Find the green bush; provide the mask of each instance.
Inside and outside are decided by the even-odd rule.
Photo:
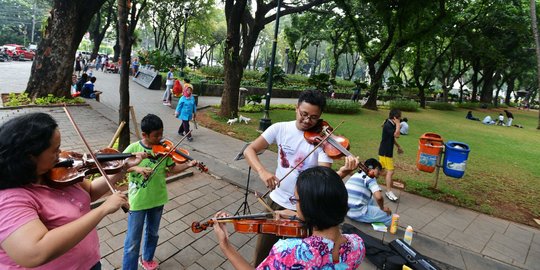
[[[8,101],[4,104],[6,107],[14,107],[24,105],[29,105],[33,104],[38,105],[65,104],[63,103],[71,104],[84,103],[84,99],[80,98],[81,97],[73,98],[60,97],[56,97],[52,94],[49,94],[45,97],[37,98],[33,100],[29,98],[27,93],[10,93],[8,97]]]
[[[455,109],[455,107],[453,104],[445,102],[434,102],[429,104],[429,107],[436,110],[440,110],[451,111]]]
[[[223,67],[212,66],[214,67],[205,66],[200,69],[201,73],[207,76],[217,78],[223,78],[224,76],[224,71]]]
[[[249,105],[249,103],[256,104],[260,104],[262,101],[266,96],[267,95],[262,95],[252,94],[254,95],[250,95],[246,96],[246,101]]]
[[[258,112],[262,112],[264,108],[264,105],[258,104],[249,104],[239,108],[239,112],[252,113]]]
[[[243,81],[247,80],[256,81],[260,80],[261,76],[264,75],[260,72],[255,70],[244,70],[243,77]]]
[[[400,99],[401,100],[394,100],[390,102],[390,109],[398,109],[401,111],[413,112],[417,112],[419,108],[419,104],[415,101],[408,100],[404,100]]]
[[[475,109],[479,108],[479,103],[475,102],[464,102],[462,103],[458,103],[455,105],[459,108],[468,109]]]
[[[302,84],[307,85],[309,77],[299,74],[287,74],[287,82],[290,84]]]
[[[352,100],[331,99],[327,99],[327,103],[324,111],[328,113],[345,114],[355,114],[360,112],[360,107],[359,103],[351,101]]]
[[[137,52],[141,63],[153,65],[155,69],[159,71],[163,71],[167,72],[168,68],[174,65],[179,62],[180,58],[178,55],[174,55],[170,52],[158,50],[157,49],[149,51],[143,50]]]
[[[27,105],[31,103],[31,99],[29,98],[27,93],[9,93],[8,98],[9,101],[4,104],[6,106],[10,107],[14,107],[23,105]]]
[[[294,110],[296,109],[296,105],[294,104],[278,104],[272,105],[271,103],[270,108],[272,111],[273,109],[280,110]]]

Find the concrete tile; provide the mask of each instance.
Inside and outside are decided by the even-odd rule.
[[[164,242],[166,243],[161,244],[157,247],[155,253],[154,257],[155,256],[159,262],[165,261],[173,256],[180,251],[180,250],[169,242]]]
[[[107,228],[109,231],[113,236],[116,235],[120,234],[126,231],[127,229],[127,219],[123,219],[118,221],[117,221],[108,225]]]
[[[399,213],[400,216],[399,221],[399,225],[402,227],[406,227],[407,225],[411,225],[415,231],[423,228],[428,224],[433,221],[434,217],[422,212],[415,209],[408,209],[403,212]]]
[[[180,211],[176,209],[173,209],[163,214],[162,218],[170,223],[172,223],[180,219],[183,215]]]
[[[179,250],[181,250],[190,245],[197,239],[191,235],[194,233],[186,231],[181,233],[177,234],[170,239],[169,242]]]
[[[527,269],[540,269],[540,242],[533,241],[528,252],[525,264],[527,267]]]
[[[111,254],[107,256],[106,257],[107,262],[111,265],[112,265],[114,269],[120,269],[122,266],[123,253],[123,249],[120,249]],[[104,267],[103,269],[105,269]]]
[[[189,270],[199,270],[212,269],[216,269],[214,268],[205,268],[196,263],[194,264],[193,264],[186,269]],[[205,262],[205,260],[200,261],[203,262]]]
[[[445,224],[455,229],[460,231],[464,231],[478,215],[477,213],[468,210],[456,208],[451,208],[453,209],[448,209],[439,216],[435,218],[435,221]]]
[[[431,201],[418,209],[421,211],[431,216],[437,217],[443,213],[447,210],[452,209],[456,209],[456,207],[443,203],[435,201]]]
[[[165,270],[182,270],[186,269],[185,267],[181,265],[178,261],[173,258],[169,258],[169,259],[163,262],[160,262],[160,268],[158,269]]]
[[[100,253],[102,257],[106,256],[112,253],[113,251],[113,249],[107,245],[107,244],[103,242],[104,243],[100,243]]]
[[[125,234],[119,234],[105,241],[105,243],[109,246],[115,251],[116,251],[123,248],[125,236]]]
[[[186,224],[185,222],[181,220],[178,220],[166,226],[167,230],[173,234],[173,235],[178,234],[185,231],[190,231],[191,225]]]
[[[454,244],[465,249],[471,250],[475,252],[480,253],[483,249],[487,243],[489,239],[486,239],[478,237],[474,234],[469,234],[462,232],[458,230],[454,230],[444,239],[449,243]]]
[[[486,240],[492,239],[491,238],[495,232],[501,233],[501,234],[505,232],[510,223],[506,221],[494,218],[484,215],[480,215],[473,220],[469,226],[465,229],[464,233],[471,235],[475,235],[477,237]]]
[[[522,242],[524,244],[529,245],[532,241],[534,234],[534,233],[524,226],[520,226],[514,223],[510,223],[504,235],[509,237],[513,239],[514,240]]]
[[[213,234],[214,233],[210,233],[200,238],[191,244],[191,248],[192,247],[202,254],[205,254],[216,246],[217,246],[217,243]]]
[[[183,249],[173,257],[175,260],[179,261],[182,266],[186,268],[198,261],[202,258],[202,254],[201,254],[196,250],[190,246],[187,246],[187,247]]]
[[[482,252],[485,255],[501,261],[508,262],[515,262],[519,263],[524,264],[529,249],[529,245],[527,245],[519,241],[513,239],[505,235],[499,233],[495,233]]]
[[[454,228],[444,223],[439,222],[441,221],[434,220],[434,221],[428,224],[421,229],[422,230],[416,231],[438,239],[443,240],[454,230]]]
[[[214,251],[210,250],[209,252],[204,255],[204,260],[200,260],[197,262],[202,268],[203,269],[215,269],[225,262],[226,260]]]

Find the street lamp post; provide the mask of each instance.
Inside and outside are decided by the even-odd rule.
[[[317,64],[317,60],[318,48],[320,44],[320,41],[316,40],[314,43],[316,47],[315,56],[314,67],[313,65],[312,74],[310,75],[314,75],[316,72]]]
[[[185,46],[187,30],[187,19],[189,15],[190,9],[191,8],[185,8],[184,11],[184,29],[182,46],[181,65],[180,77],[184,77],[184,68],[186,65]]]
[[[276,18],[274,36],[272,49],[272,53],[270,61],[269,72],[268,70],[267,87],[266,100],[263,118],[260,121],[259,130],[263,131],[267,129],[271,124],[271,120],[269,117],[270,103],[271,95],[273,80],[273,69],[275,61],[275,57],[277,46],[277,42],[279,26],[279,17],[281,0],[277,0],[277,5]]]

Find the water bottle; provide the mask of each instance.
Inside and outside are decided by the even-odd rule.
[[[392,216],[392,220],[390,228],[390,231],[388,231],[392,234],[395,234],[397,231],[398,227],[399,215],[397,214],[393,214]]]
[[[412,226],[408,225],[405,231],[405,232],[403,240],[408,244],[411,245],[412,240],[413,236],[413,230]]]

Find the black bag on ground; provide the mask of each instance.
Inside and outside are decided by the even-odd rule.
[[[406,265],[410,267],[414,270],[439,270],[441,269],[437,266],[426,257],[422,255],[401,239],[395,239],[389,243],[390,248],[394,250],[402,256],[406,261]]]
[[[370,262],[374,264],[378,269],[395,270],[402,269],[402,266],[407,262],[399,254],[386,245],[380,240],[376,238],[364,233],[355,227],[349,224],[344,223],[342,227],[342,232],[346,234],[355,234],[359,236],[363,239],[365,246],[366,252],[366,256]]]

